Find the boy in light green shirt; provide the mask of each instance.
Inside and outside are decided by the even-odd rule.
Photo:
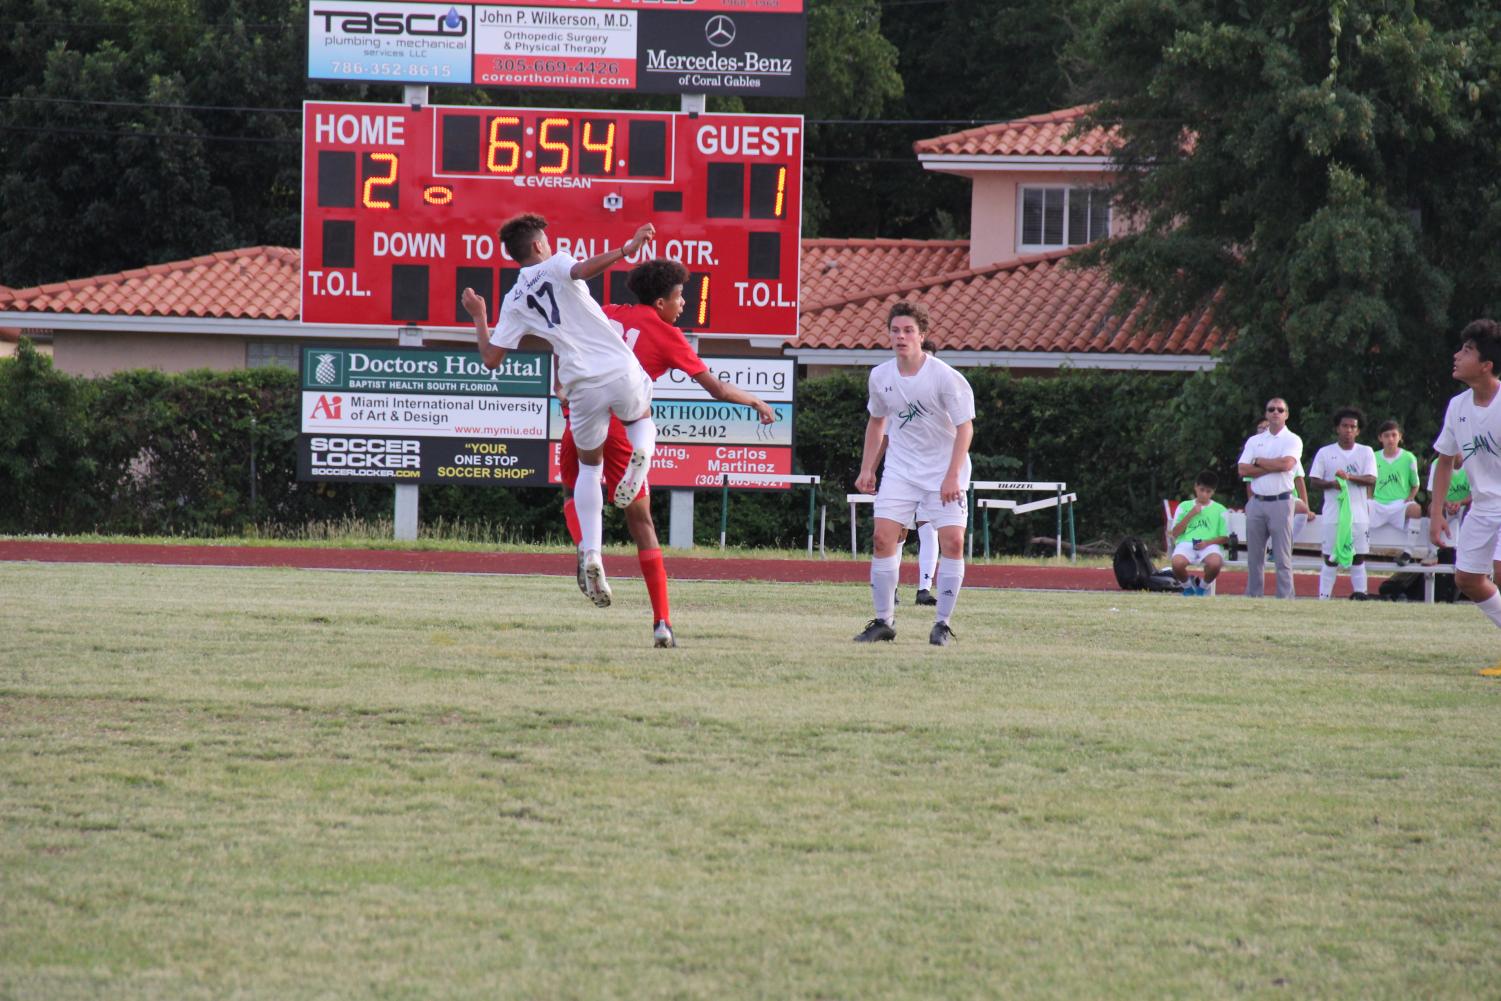
[[[1377,479],[1369,504],[1371,532],[1389,524],[1399,530],[1404,528],[1408,520],[1421,517],[1421,510],[1415,500],[1420,484],[1417,461],[1414,455],[1401,447],[1402,431],[1397,421],[1387,420],[1378,427],[1378,438],[1383,448],[1376,453]]]
[[[1214,471],[1204,470],[1196,477],[1193,498],[1181,502],[1176,508],[1171,533],[1173,542],[1172,569],[1175,577],[1186,585],[1189,581],[1189,566],[1200,564],[1203,570],[1203,584],[1209,594],[1214,594],[1214,583],[1223,566],[1220,546],[1228,542],[1229,532],[1226,507],[1214,500],[1214,492],[1219,482]]]

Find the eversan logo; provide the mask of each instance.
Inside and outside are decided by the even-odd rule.
[[[314,381],[320,385],[329,386],[336,384],[338,376],[338,371],[336,363],[336,356],[332,354],[321,354],[316,357],[316,365],[314,371]]]
[[[310,419],[316,419],[320,418],[332,420],[341,420],[342,397],[337,395],[331,396],[320,395],[310,413]]]
[[[708,19],[705,28],[705,37],[711,46],[718,48],[722,48],[731,44],[736,38],[736,28],[732,19],[724,15],[717,15]]]

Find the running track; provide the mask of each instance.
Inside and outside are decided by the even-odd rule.
[[[499,553],[95,543],[17,540],[0,542],[0,561],[231,567],[275,567],[329,570],[575,576],[575,557],[565,553]],[[868,583],[869,563],[839,560],[695,558],[667,555],[668,576],[680,580],[746,580],[786,582]],[[1093,591],[1118,590],[1112,570],[1105,568],[970,564],[966,570],[965,587]],[[640,577],[639,566],[632,556],[609,556],[606,570],[615,577]],[[1246,573],[1228,571],[1220,576],[1220,595],[1240,595],[1245,591]],[[1317,574],[1294,575],[1299,597],[1314,597],[1317,593]],[[909,559],[902,566],[902,583],[916,584],[916,564]],[[1335,595],[1350,594],[1348,577],[1342,574]],[[1265,591],[1273,594],[1276,582],[1268,573]]]

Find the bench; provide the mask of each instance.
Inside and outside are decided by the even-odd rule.
[[[800,474],[726,473],[721,475],[722,500],[721,515],[720,549],[726,549],[728,517],[729,492],[731,485],[743,487],[774,487],[798,485],[805,485],[810,488],[807,524],[807,553],[810,558],[813,552],[814,524],[818,486],[821,482],[821,476]],[[820,532],[820,553],[824,549]]]
[[[1062,549],[1062,519],[1064,505],[1068,507],[1068,530],[1072,560],[1077,558],[1073,504],[1077,499],[1077,494],[1067,492],[1066,483],[1059,481],[972,481],[968,493],[967,553],[972,559],[974,544],[974,520],[977,507],[987,512],[982,518],[984,529],[984,557],[990,557],[990,528],[988,514],[991,509],[1008,510],[1015,514],[1022,514],[1051,507],[1057,510],[1055,539],[1056,555],[1061,559]],[[876,495],[852,493],[845,496],[850,508],[851,556],[856,557],[858,552],[857,505],[874,503]],[[977,501],[975,495],[979,491],[997,491],[1052,492],[1054,496],[1028,502],[996,498],[982,498]]]

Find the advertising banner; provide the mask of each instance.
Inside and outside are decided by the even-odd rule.
[[[383,82],[527,88],[633,90],[637,92],[731,94],[800,98],[805,92],[806,21],[801,0],[716,0],[670,5],[644,0],[587,0],[496,0],[483,4],[313,0],[308,9],[308,78],[344,82]]]
[[[318,435],[304,435],[299,439],[298,480],[432,484],[455,483],[470,485],[537,486],[547,485],[547,442],[540,440],[450,439]]]

